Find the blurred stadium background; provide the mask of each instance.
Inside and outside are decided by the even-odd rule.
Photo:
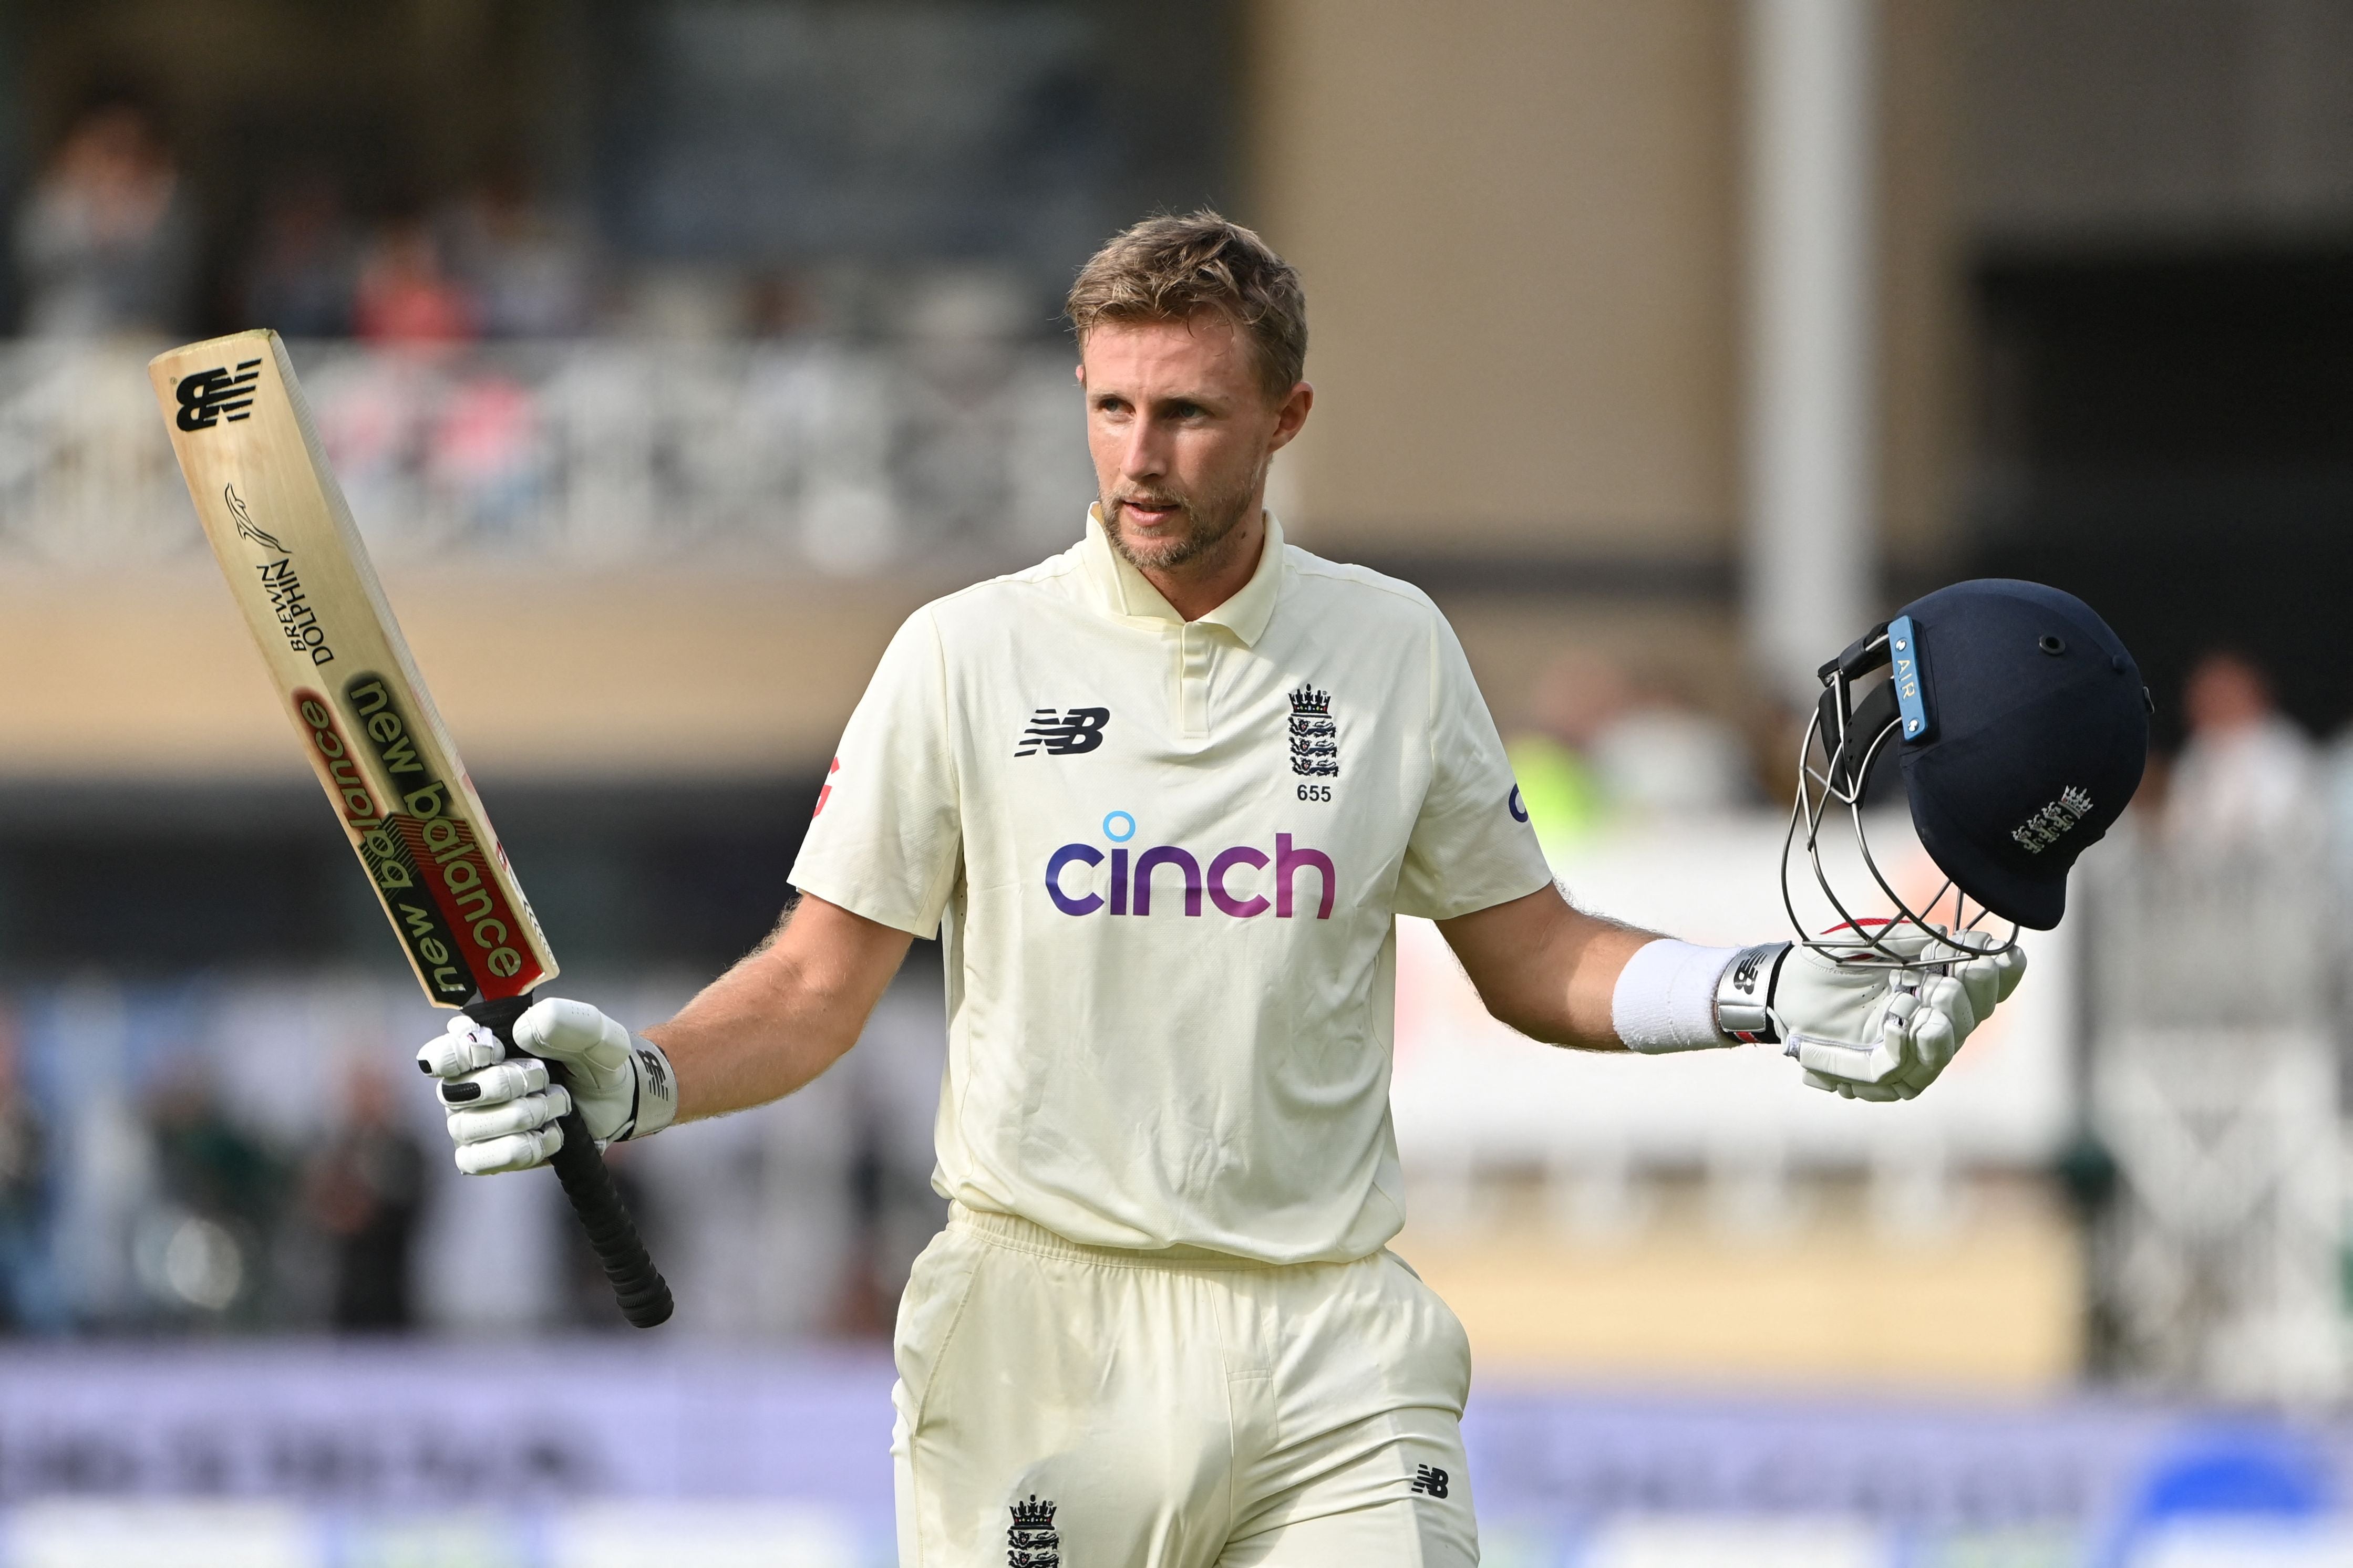
[[[1461,1310],[1481,1368],[1470,1427],[1489,1561],[1602,1567],[2353,1563],[2341,908],[2353,883],[2353,705],[2342,626],[2353,556],[2353,11],[2337,0],[7,0],[0,26],[0,1565],[876,1565],[890,1561],[887,1326],[909,1261],[942,1217],[926,1179],[943,1031],[934,958],[920,949],[858,1052],[800,1098],[617,1158],[682,1306],[658,1337],[617,1329],[544,1181],[459,1182],[405,1058],[438,1023],[408,987],[204,552],[140,368],[164,343],[260,323],[289,335],[356,510],[577,994],[652,1022],[766,930],[838,728],[896,621],[922,600],[1062,546],[1092,492],[1058,296],[1094,243],[1148,209],[1214,204],[1259,226],[1307,276],[1318,414],[1277,472],[1277,508],[1303,543],[1422,583],[1460,627],[1559,868],[1580,899],[1700,940],[1753,940],[1781,926],[1773,875],[1807,670],[1906,597],[1961,575],[2030,575],[2084,594],[2143,659],[2165,752],[2123,829],[2084,860],[2068,927],[2036,944],[2034,980],[1931,1098],[1893,1109],[1825,1101],[1756,1061],[1596,1062],[1499,1037],[1426,926],[1402,933],[1398,1111],[1416,1213],[1399,1247]]]

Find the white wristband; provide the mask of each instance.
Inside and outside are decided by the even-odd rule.
[[[1659,939],[1645,945],[1629,959],[1616,984],[1612,999],[1612,1026],[1627,1049],[1649,1055],[1730,1047],[1737,1043],[1719,1031],[1715,1016],[1715,994],[1720,975],[1743,950],[1731,947],[1703,947],[1670,939]]]

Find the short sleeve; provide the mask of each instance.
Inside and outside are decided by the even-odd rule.
[[[1450,919],[1525,896],[1551,883],[1553,877],[1530,824],[1499,734],[1451,627],[1432,609],[1430,741],[1432,765],[1430,783],[1409,837],[1397,889],[1397,912],[1437,920]]]
[[[918,611],[894,636],[845,730],[789,879],[796,888],[871,920],[925,938],[936,934],[960,866],[959,790],[950,742],[944,659],[930,613]]]

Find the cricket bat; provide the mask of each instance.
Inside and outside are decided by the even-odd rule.
[[[302,745],[430,1003],[466,1011],[514,1051],[512,1026],[558,967],[408,648],[333,475],[280,339],[261,329],[173,349],[150,361],[150,374],[197,513]],[[576,1109],[562,1119],[563,1145],[552,1163],[631,1324],[650,1328],[669,1319],[673,1304]]]

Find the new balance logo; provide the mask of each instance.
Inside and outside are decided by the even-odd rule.
[[[1059,710],[1052,708],[1037,708],[1014,755],[1027,758],[1041,749],[1050,756],[1091,752],[1103,744],[1103,731],[1111,716],[1107,709],[1089,707]]]
[[[1410,1488],[1411,1492],[1442,1500],[1449,1496],[1449,1471],[1427,1465],[1418,1465],[1415,1478]]]
[[[225,414],[231,423],[248,418],[253,399],[253,384],[258,381],[259,359],[238,363],[234,375],[225,368],[215,368],[181,378],[174,392],[180,406],[175,420],[181,431],[192,432],[215,426]]]

